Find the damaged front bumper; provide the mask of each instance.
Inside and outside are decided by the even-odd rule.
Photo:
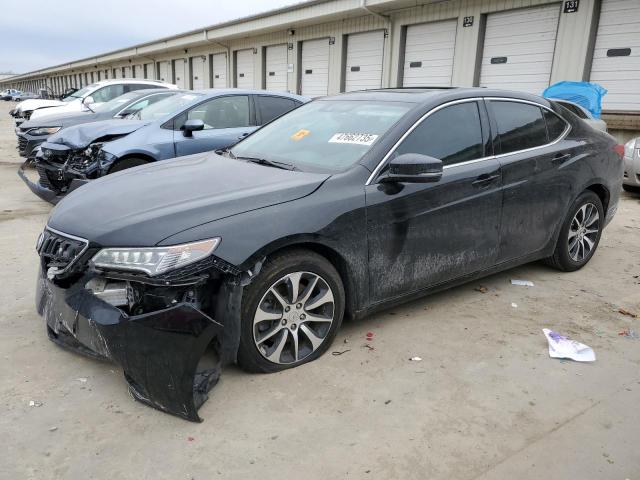
[[[50,339],[59,345],[90,356],[107,359],[117,363],[123,368],[125,379],[134,398],[148,405],[191,421],[202,421],[197,412],[200,406],[207,400],[210,389],[217,383],[220,373],[220,359],[211,367],[202,367],[202,358],[212,344],[218,351],[223,338],[223,326],[191,303],[179,302],[168,308],[138,315],[130,315],[99,298],[85,287],[87,281],[91,279],[91,274],[87,274],[68,288],[61,288],[48,279],[41,269],[38,281],[36,302],[38,313],[45,318]]]
[[[68,186],[64,192],[56,190],[51,184],[47,178],[46,171],[49,170],[57,172],[58,168],[47,165],[37,160],[27,159],[19,168],[17,174],[34,194],[43,200],[55,205],[67,194],[83,185],[90,182],[90,179],[76,178],[71,179]],[[33,164],[38,172],[40,179],[37,183],[30,181],[24,170]]]

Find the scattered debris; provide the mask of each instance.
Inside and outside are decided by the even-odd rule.
[[[517,304],[512,302],[511,305],[513,308],[518,308],[518,305]]]
[[[366,337],[367,341],[372,341],[374,337],[374,333],[372,332],[367,332]]]
[[[187,439],[189,442],[193,442],[195,439],[194,437],[188,436]]]
[[[371,351],[375,350],[375,348],[367,344],[366,344],[363,346],[369,349],[369,351]]]
[[[346,344],[350,342],[349,341],[346,337],[343,342],[344,343]]]
[[[386,406],[387,405],[391,403],[391,400],[388,400],[384,402]]]
[[[638,340],[639,338],[640,340],[640,335],[635,331],[629,328],[626,329],[618,333],[619,336],[623,336],[629,338]]]
[[[634,318],[638,318],[638,315],[623,308],[619,308],[618,311],[620,313],[623,315],[630,316],[628,317]]]
[[[418,356],[414,356],[409,359],[411,361],[418,362],[422,361],[422,358]]]
[[[56,426],[52,427],[50,427],[49,430],[51,432],[57,431],[58,429],[58,427]]]
[[[81,378],[77,378],[77,382],[78,381],[82,383],[86,383],[88,379],[84,377],[79,377]]]
[[[525,280],[511,279],[511,284],[514,285],[532,287],[534,287],[534,283],[531,281]]]
[[[549,329],[544,328],[543,332],[548,342],[550,358],[568,358],[580,362],[591,362],[596,360],[594,351],[588,346],[564,336]]]
[[[32,407],[40,407],[44,404],[41,402],[32,400],[29,402],[29,406]]]
[[[350,349],[346,349],[348,350],[340,351],[333,351],[331,355],[338,356],[351,351]]]
[[[474,288],[474,290],[478,292],[483,293],[483,294],[488,292],[488,288],[484,286],[479,286]]]

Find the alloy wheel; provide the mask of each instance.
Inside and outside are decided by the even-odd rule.
[[[586,203],[580,207],[574,216],[570,225],[568,235],[568,249],[569,255],[574,262],[583,262],[591,253],[596,243],[600,228],[600,219],[598,209],[593,203]]]
[[[302,361],[314,352],[322,345],[330,330],[334,320],[335,308],[334,295],[328,283],[317,274],[310,272],[291,272],[273,283],[262,297],[254,314],[253,327],[254,344],[262,356],[269,361],[278,364],[293,364]]]

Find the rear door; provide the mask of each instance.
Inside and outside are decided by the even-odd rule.
[[[250,95],[230,95],[221,97],[216,97],[193,107],[188,111],[177,117],[174,123],[174,140],[176,156],[180,156],[215,150],[231,146],[238,142],[242,137],[256,129],[253,110]],[[205,130],[193,132],[193,137],[185,137],[181,128],[187,120],[198,119],[205,123]]]
[[[488,106],[497,135],[496,150],[502,170],[504,189],[504,203],[500,237],[500,262],[516,259],[539,251],[546,247],[552,239],[557,225],[562,221],[573,193],[573,179],[576,175],[573,169],[578,167],[573,161],[576,146],[561,140],[568,129],[568,124],[554,113],[536,104],[506,99],[490,99]]]
[[[436,183],[373,183],[365,187],[366,197],[370,285],[370,294],[373,302],[380,302],[458,278],[494,265],[497,257],[502,199],[500,165],[492,156],[487,115],[482,101],[473,100],[449,104],[433,110],[402,142],[389,158],[406,153],[418,153],[441,159],[444,165],[443,177]]]

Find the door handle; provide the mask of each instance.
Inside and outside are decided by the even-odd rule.
[[[559,153],[555,155],[552,160],[552,163],[561,163],[570,158],[572,154],[568,153]]]
[[[491,174],[485,173],[478,176],[476,180],[472,182],[472,185],[478,187],[484,186],[490,183],[494,180],[500,177],[500,175],[498,174]]]

